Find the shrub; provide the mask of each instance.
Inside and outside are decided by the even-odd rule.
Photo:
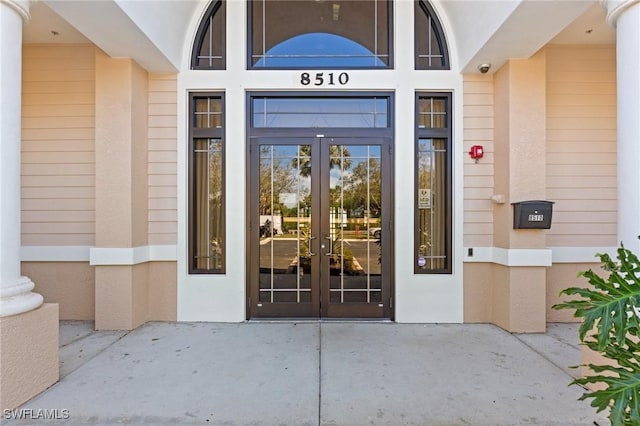
[[[606,254],[598,254],[602,264],[602,269],[610,275],[602,277],[591,269],[580,273],[591,284],[590,288],[570,287],[559,293],[581,298],[553,305],[553,309],[575,309],[575,316],[583,319],[579,332],[580,341],[590,349],[599,352],[612,362],[607,365],[587,365],[595,374],[576,379],[571,384],[585,385],[599,383],[604,385],[604,389],[585,392],[579,400],[592,399],[591,406],[597,408],[597,412],[610,408],[609,419],[612,425],[640,425],[640,341],[639,337],[640,293],[640,262],[635,254],[621,246],[617,251],[617,262]]]

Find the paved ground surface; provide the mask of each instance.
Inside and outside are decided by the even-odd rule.
[[[550,324],[546,334],[512,335],[492,325],[437,325],[378,323],[294,322],[225,324],[215,323],[149,323],[131,332],[93,332],[91,322],[61,322],[61,378],[58,383],[21,407],[21,413],[36,415],[44,409],[68,420],[3,420],[3,424],[60,424],[91,425],[136,424],[161,425],[408,425],[607,425],[606,416],[578,399],[584,389],[568,385],[575,371],[565,368],[580,362],[576,325]]]

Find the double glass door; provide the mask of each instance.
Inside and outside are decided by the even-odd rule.
[[[250,144],[250,227],[249,318],[299,317],[326,318],[389,318],[391,314],[391,206],[390,140],[386,138],[367,137],[357,138],[335,138],[319,136],[310,138],[253,138]]]

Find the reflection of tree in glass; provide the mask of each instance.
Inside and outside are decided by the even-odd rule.
[[[337,167],[345,170],[351,167],[350,153],[346,147],[338,145],[330,145],[329,149],[330,159],[330,169]],[[311,145],[304,145],[299,147],[299,154],[297,158],[292,159],[292,167],[297,168],[299,167],[301,176],[307,177],[311,175]]]
[[[222,191],[222,175],[221,171],[222,159],[222,153],[218,143],[212,143],[208,153],[209,159],[209,196],[210,204],[217,204],[221,203]]]
[[[369,157],[368,161],[361,161],[352,169],[350,174],[343,175],[344,183],[343,207],[350,212],[352,216],[357,216],[352,212],[358,212],[366,210],[370,211],[370,217],[379,217],[381,210],[381,165],[379,159]]]
[[[282,210],[280,200],[280,194],[285,193],[297,192],[298,180],[297,171],[293,164],[287,166],[288,159],[280,158],[272,158],[271,153],[273,147],[266,146],[261,148],[259,178],[260,182],[259,187],[259,192],[260,214],[263,215],[273,214],[276,210]]]
[[[222,149],[220,140],[210,139],[212,140],[203,140],[197,148],[203,151],[196,153],[196,167],[201,166],[201,173],[205,171],[205,163],[208,170],[208,187],[203,188],[202,198],[197,202],[201,209],[209,208],[208,215],[203,210],[197,213],[199,227],[203,229],[208,229],[208,234],[202,233],[198,235],[198,255],[205,256],[198,260],[198,267],[210,269],[218,269],[222,267],[222,251],[224,246],[223,235],[224,214],[222,206]]]

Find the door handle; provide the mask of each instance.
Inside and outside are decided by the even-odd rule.
[[[316,237],[310,235],[308,238],[308,252],[309,256],[313,256],[317,255],[317,253],[313,253],[311,248],[311,244],[312,240],[316,238]]]
[[[331,236],[325,236],[325,239],[330,241],[330,245],[329,243],[330,248],[329,252],[325,253],[325,256],[333,256],[333,242],[331,238]]]

